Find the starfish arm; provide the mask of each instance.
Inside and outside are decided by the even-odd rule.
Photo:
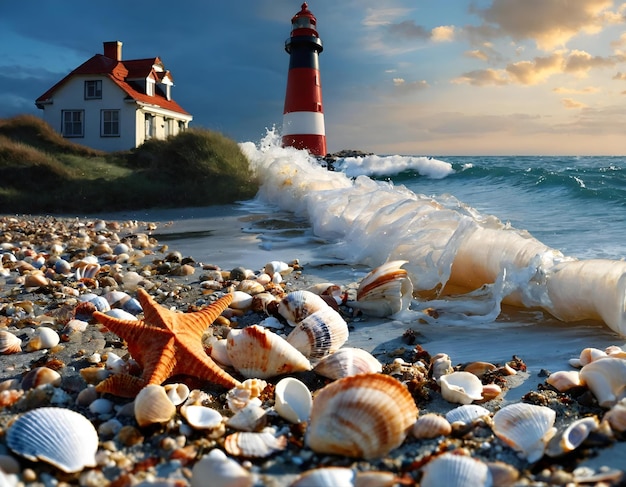
[[[176,355],[175,339],[173,336],[161,347],[155,347],[145,351],[143,355],[144,367],[142,378],[145,385],[154,384],[161,384],[171,376],[180,357]]]
[[[177,332],[183,332],[191,336],[195,340],[200,339],[208,327],[221,315],[223,311],[227,309],[232,301],[233,296],[230,292],[208,306],[198,311],[187,313],[179,313],[177,317]]]
[[[205,352],[202,346],[199,345],[179,350],[179,352],[185,359],[179,359],[176,367],[173,372],[173,375],[181,374],[188,375],[217,384],[229,389],[237,386],[241,383],[234,378],[213,361]]]
[[[142,307],[144,316],[144,321],[155,327],[173,330],[173,323],[176,321],[171,319],[180,313],[172,311],[156,302],[156,301],[148,292],[141,288],[137,289],[137,298]]]
[[[126,374],[120,373],[122,374],[116,374],[97,384],[96,391],[100,393],[107,393],[121,397],[134,398],[142,388],[146,385],[141,378]]]
[[[127,341],[135,335],[141,329],[145,327],[140,320],[125,320],[112,317],[104,313],[96,311],[92,314],[94,318],[108,329],[120,337]]]

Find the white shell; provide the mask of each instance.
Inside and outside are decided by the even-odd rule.
[[[463,405],[455,408],[447,412],[445,416],[446,418],[451,424],[456,423],[471,424],[476,420],[483,417],[490,417],[491,413],[489,410],[479,405],[470,404],[468,405]]]
[[[383,456],[403,442],[418,414],[418,410],[412,397],[404,385],[392,377],[381,374],[361,374],[340,379],[329,384],[316,393],[305,438],[306,445],[318,453],[328,453],[368,459]]]
[[[246,292],[242,291],[235,291],[231,294],[233,294],[233,299],[230,305],[231,308],[236,309],[248,309],[252,305],[253,299],[252,295]]]
[[[60,340],[60,337],[56,331],[48,327],[43,326],[39,326],[36,330],[34,334],[26,345],[25,349],[28,351],[33,351],[51,348],[59,344]]]
[[[257,398],[267,386],[267,382],[261,379],[253,378],[249,378],[228,391],[227,396],[227,403],[230,410],[236,412],[244,408],[252,400]]]
[[[328,307],[328,304],[318,295],[309,291],[303,290],[296,290],[288,293],[278,304],[278,313],[284,318],[293,326],[294,326],[308,316],[323,308]]]
[[[165,388],[160,385],[152,384],[140,390],[135,399],[134,404],[134,413],[136,421],[141,427],[157,423],[164,423],[170,420],[176,414],[176,407],[168,396]]]
[[[423,476],[419,487],[465,487],[469,486],[478,487],[491,487],[492,483],[492,479],[488,466],[483,462],[477,459],[467,456],[444,453],[431,461],[423,467]]]
[[[227,457],[221,450],[215,448],[206,455],[201,458],[194,466],[192,470],[191,487],[206,487],[209,478],[211,487],[252,487],[254,483],[253,477],[249,471],[244,468],[236,461]]]
[[[222,423],[224,418],[222,416],[218,411],[212,408],[200,405],[185,405],[181,407],[181,413],[190,425],[195,429],[217,429]]]
[[[282,417],[293,423],[300,423],[305,421],[309,418],[312,406],[312,398],[311,393],[305,384],[297,379],[291,377],[287,377],[280,380],[275,387],[275,403],[274,407],[277,413]]]
[[[21,339],[9,331],[1,330],[0,333],[0,354],[10,354],[17,353],[21,351]]]
[[[373,356],[368,352],[360,348],[344,347],[321,359],[313,369],[316,373],[325,377],[335,380],[340,378],[363,373],[378,373],[382,372],[382,364]]]
[[[557,391],[563,392],[575,387],[583,386],[584,384],[580,377],[579,371],[575,370],[569,370],[567,371],[558,371],[551,374],[549,376],[546,380],[547,383],[554,387]]]
[[[280,273],[280,274],[284,275],[288,274],[293,271],[293,268],[289,266],[286,262],[278,261],[271,261],[266,264],[264,268],[264,272],[270,276],[272,276],[276,273]]]
[[[529,463],[533,463],[543,456],[546,444],[552,437],[557,430],[553,427],[556,416],[555,411],[547,407],[523,403],[516,403],[507,406],[496,412],[493,418],[493,430],[498,438],[523,455]]]
[[[431,357],[430,364],[430,370],[431,370],[433,379],[439,384],[441,377],[448,374],[452,373],[454,370],[452,366],[451,360],[448,354],[443,353],[439,353]]]
[[[459,371],[441,376],[439,381],[442,397],[449,402],[461,404],[469,404],[476,400],[480,400],[483,398],[482,393],[483,387],[482,383],[478,377],[470,372]]]
[[[285,449],[287,444],[287,439],[285,436],[275,437],[272,430],[268,428],[260,432],[238,432],[228,435],[224,441],[224,447],[229,454],[249,458],[263,458],[268,456],[275,452]]]
[[[601,407],[610,408],[620,400],[626,397],[626,369],[626,359],[608,357],[591,362],[584,366],[580,371],[580,378],[593,393]]]
[[[323,468],[318,468],[307,471],[301,474],[289,487],[354,487],[355,473],[352,469],[343,467],[325,467]]]
[[[267,422],[267,412],[255,401],[250,401],[246,406],[235,413],[232,417],[227,420],[226,425],[234,429],[241,431],[257,431],[263,428]]]
[[[259,378],[263,379],[289,373],[310,370],[312,367],[309,360],[283,338],[272,332],[257,325],[253,325],[239,330],[234,329],[230,331],[227,340],[227,352],[232,365],[239,373],[248,378]]]
[[[226,366],[232,366],[230,358],[227,351],[227,339],[220,339],[216,340],[211,344],[210,353],[211,358],[220,364]]]
[[[98,435],[92,423],[84,416],[68,409],[44,407],[27,412],[11,425],[7,433],[7,446],[16,453],[32,461],[40,460],[51,464],[63,471],[69,473],[78,472],[87,467],[96,467],[95,455],[98,448]]]
[[[579,447],[584,442],[591,432],[597,429],[599,425],[598,419],[592,416],[588,416],[574,421],[563,430],[554,436],[547,445],[546,452],[547,456],[558,456],[572,451]]]
[[[357,292],[357,300],[346,303],[350,306],[360,309],[367,314],[378,317],[387,317],[409,308],[412,299],[413,285],[406,270],[400,268],[409,261],[397,260],[388,262],[372,270],[360,283]]]
[[[180,383],[171,383],[164,386],[165,391],[168,397],[176,407],[186,401],[190,394],[189,388],[186,384]]]
[[[328,305],[309,315],[299,322],[287,337],[287,341],[303,354],[307,358],[318,359],[333,353],[341,347],[348,338],[349,333],[347,324],[340,314]]]
[[[603,417],[603,421],[608,421],[610,426],[613,431],[622,432],[626,431],[626,401],[622,400],[614,405]]]
[[[444,417],[438,414],[432,413],[427,413],[427,414],[420,416],[412,427],[412,433],[415,438],[420,439],[428,439],[435,438],[442,435],[446,436],[450,434],[452,430],[450,422]]]

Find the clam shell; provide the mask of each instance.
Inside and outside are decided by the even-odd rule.
[[[413,285],[406,270],[401,267],[409,261],[395,260],[386,263],[372,270],[359,284],[356,301],[347,302],[349,306],[360,309],[367,314],[378,317],[387,317],[409,308],[412,299]]]
[[[272,430],[268,428],[260,432],[238,432],[228,435],[224,441],[224,447],[229,454],[242,457],[251,458],[264,458],[275,452],[285,449],[287,444],[287,438],[284,436],[275,437]]]
[[[296,290],[288,293],[278,304],[277,310],[280,315],[288,321],[288,323],[294,326],[308,316],[321,309],[328,307],[327,303],[319,296],[312,292],[304,290]]]
[[[18,454],[32,461],[42,460],[67,473],[79,472],[86,467],[96,467],[95,455],[98,448],[98,434],[90,421],[79,413],[67,409],[59,408],[43,407],[29,411],[12,424],[8,430],[6,439],[8,447]]]
[[[48,327],[43,326],[39,326],[31,338],[26,345],[25,349],[28,351],[33,351],[51,348],[59,344],[60,340],[60,337],[56,331]]]
[[[143,388],[137,395],[134,402],[134,413],[136,421],[141,427],[157,423],[166,423],[176,414],[176,407],[168,396],[165,388],[160,385],[152,384]]]
[[[244,468],[236,461],[227,457],[221,450],[215,448],[206,455],[201,458],[194,466],[192,470],[191,487],[207,487],[209,478],[211,487],[252,487],[254,483],[253,477],[249,471]]]
[[[230,305],[231,308],[236,309],[244,310],[250,308],[253,301],[253,297],[249,293],[239,290],[232,293],[233,299]]]
[[[558,433],[552,438],[548,444],[545,452],[549,456],[555,457],[572,451],[579,447],[587,438],[589,434],[598,428],[599,422],[597,418],[589,416],[574,421],[570,424],[562,431]]]
[[[439,381],[442,397],[446,400],[450,402],[462,404],[469,404],[474,401],[483,399],[482,393],[483,387],[482,383],[477,376],[469,372],[459,371],[441,376]]]
[[[547,407],[523,403],[516,403],[504,407],[494,414],[492,429],[498,438],[523,455],[529,463],[533,463],[543,456],[546,444],[552,437],[557,430],[553,427],[556,416],[555,411]]]
[[[492,479],[488,466],[480,460],[471,457],[449,453],[444,453],[431,461],[423,467],[423,476],[419,487],[465,487],[469,486],[478,487],[487,487],[492,485]]]
[[[379,374],[361,374],[340,379],[319,390],[314,399],[311,415],[305,438],[306,445],[316,452],[343,455],[351,457],[374,458],[382,456],[400,445],[404,440],[408,431],[414,423],[418,413],[414,400],[404,385],[390,376]]]
[[[483,417],[490,417],[491,413],[489,410],[479,405],[470,404],[468,405],[463,405],[455,408],[447,412],[445,416],[446,418],[451,424],[456,423],[471,424],[476,420]]]
[[[200,405],[185,405],[181,407],[181,413],[190,425],[195,429],[203,429],[212,430],[220,427],[224,419],[218,411],[212,408]]]
[[[579,371],[575,370],[569,370],[567,371],[558,371],[551,374],[549,376],[546,380],[547,383],[554,387],[557,391],[563,392],[575,387],[579,387],[585,384],[581,381]]]
[[[9,331],[1,330],[0,333],[0,354],[10,354],[17,353],[21,352],[21,339]]]
[[[353,375],[368,373],[378,373],[382,372],[382,364],[373,356],[368,352],[360,348],[344,347],[321,359],[313,369],[316,373],[323,376],[334,380]]]
[[[308,358],[317,359],[333,353],[341,347],[348,338],[349,333],[347,324],[338,312],[327,306],[311,314],[299,322],[287,337],[287,341]]]
[[[289,487],[353,487],[355,479],[355,473],[352,469],[343,467],[326,467],[322,468],[318,468],[307,471],[301,474],[295,481],[291,483]]]
[[[422,439],[428,439],[435,438],[442,435],[446,436],[450,434],[452,430],[452,427],[449,421],[444,417],[438,414],[432,413],[428,413],[419,417],[412,427],[412,433],[415,438]]]
[[[620,400],[626,397],[626,369],[626,360],[619,358],[608,357],[588,363],[580,371],[580,378],[593,393],[601,407],[610,408]]]
[[[312,406],[312,398],[311,393],[305,384],[297,379],[291,377],[287,377],[280,380],[275,387],[275,403],[274,407],[277,413],[282,417],[293,423],[300,423],[305,421],[309,418]]]
[[[284,339],[278,335],[257,325],[253,325],[239,330],[232,329],[227,338],[227,351],[231,364],[239,373],[248,378],[259,378],[263,379],[289,373],[310,370],[312,366],[307,358]]]

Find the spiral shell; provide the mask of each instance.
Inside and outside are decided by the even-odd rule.
[[[10,354],[17,353],[21,352],[21,339],[9,331],[1,330],[0,333],[0,354]]]
[[[29,411],[12,424],[7,433],[7,446],[16,453],[32,461],[42,460],[67,473],[79,472],[86,467],[96,467],[95,455],[98,448],[98,435],[93,425],[87,418],[76,412],[62,408],[44,407]]]
[[[477,459],[471,457],[449,453],[445,453],[426,464],[423,468],[423,476],[419,487],[464,487],[468,486],[479,487],[490,487],[492,484],[492,479],[488,466],[483,462]]]
[[[580,378],[593,393],[601,407],[610,408],[620,400],[626,397],[626,389],[624,385],[626,382],[626,360],[619,358],[606,357],[589,363],[580,369]]]
[[[328,453],[369,459],[382,456],[400,445],[417,417],[418,411],[412,397],[404,385],[390,376],[379,374],[361,374],[340,379],[322,388],[315,396],[308,428],[305,439],[306,444],[317,453]]]
[[[236,456],[250,458],[264,458],[275,452],[285,449],[287,445],[287,438],[283,436],[276,437],[270,428],[267,428],[260,432],[238,432],[228,435],[224,441],[224,447],[229,454]]]
[[[497,437],[523,455],[532,464],[543,456],[546,444],[554,435],[557,430],[553,427],[556,417],[555,411],[547,407],[523,403],[517,403],[506,406],[497,412],[493,418],[493,430]]]
[[[333,353],[341,347],[348,338],[348,325],[338,312],[328,306],[326,306],[311,314],[299,322],[288,336],[286,340],[306,357],[313,359],[317,359]]]
[[[170,420],[176,414],[176,407],[168,396],[165,388],[160,385],[152,384],[143,388],[137,395],[134,402],[134,413],[136,421],[141,427],[157,423],[164,423]]]
[[[304,290],[296,290],[288,293],[278,304],[277,312],[290,323],[293,327],[294,326],[308,316],[321,309],[328,307],[327,303],[319,296],[312,292]]]
[[[239,373],[248,378],[259,378],[263,379],[293,372],[306,371],[312,368],[309,360],[284,339],[278,335],[257,325],[253,325],[239,330],[234,329],[230,331],[227,340],[227,351],[231,364]]]
[[[412,433],[415,438],[420,439],[428,439],[435,438],[439,436],[446,436],[450,434],[452,430],[452,427],[449,421],[443,416],[433,413],[428,413],[419,417],[412,427]]]
[[[373,356],[368,352],[360,348],[344,347],[321,359],[313,369],[316,373],[323,376],[334,380],[353,375],[368,373],[378,373],[382,372],[382,364]]]
[[[192,470],[191,487],[205,487],[209,478],[212,487],[252,487],[254,483],[253,477],[249,471],[244,468],[236,461],[227,457],[221,450],[215,448],[206,455],[201,458],[194,466]]]

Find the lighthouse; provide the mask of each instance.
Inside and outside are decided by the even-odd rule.
[[[326,141],[320,77],[318,55],[323,49],[322,42],[316,29],[316,18],[308,9],[307,3],[303,3],[300,10],[291,20],[292,28],[290,37],[285,41],[285,50],[290,55],[290,59],[283,116],[282,144],[300,149],[306,149],[312,154],[318,156],[326,156]]]

